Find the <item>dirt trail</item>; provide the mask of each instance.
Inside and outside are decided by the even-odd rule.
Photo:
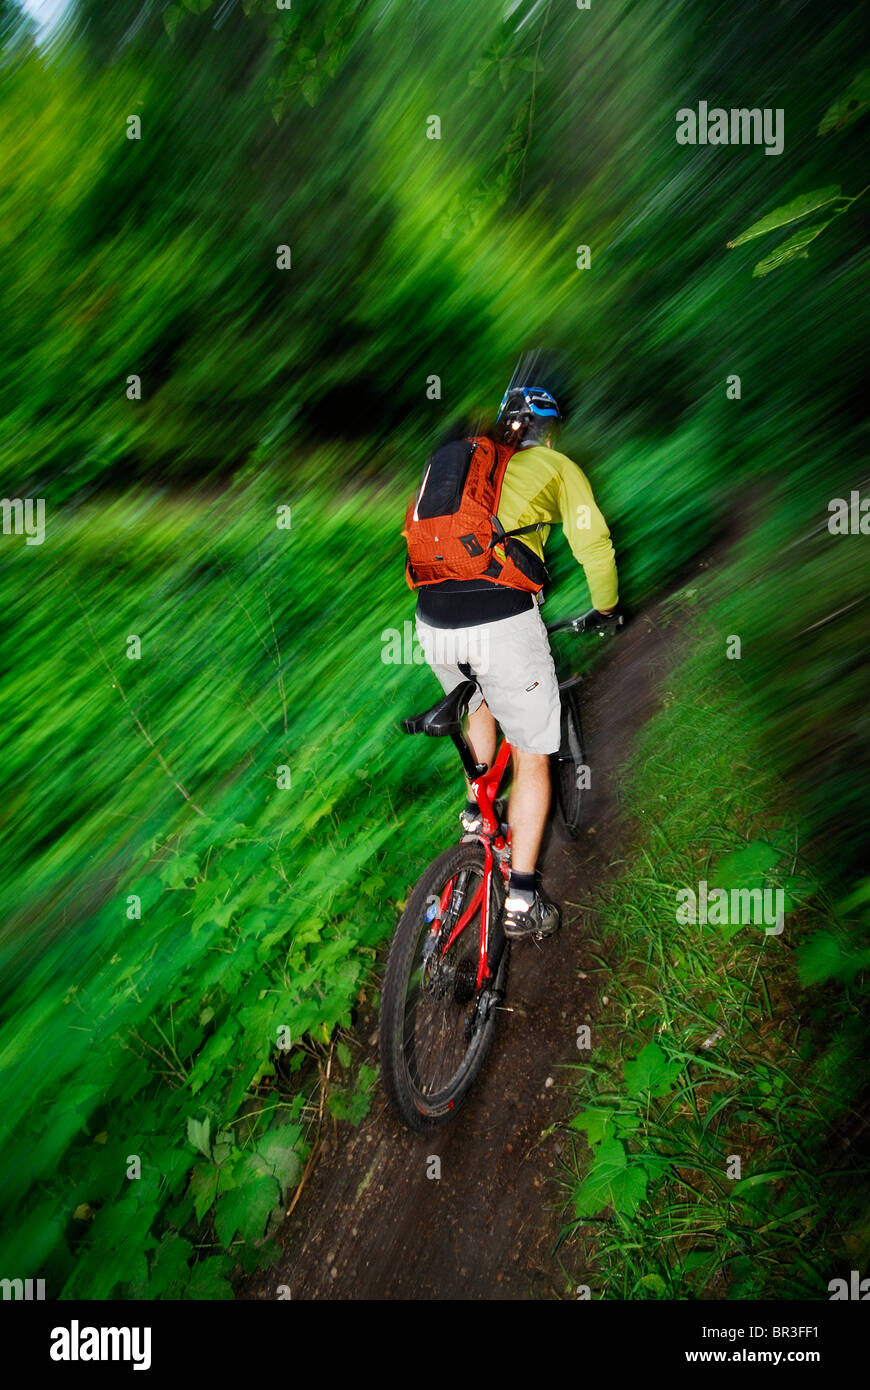
[[[378,1091],[369,1118],[357,1129],[343,1122],[324,1143],[303,1193],[281,1236],[285,1254],[276,1267],[251,1279],[240,1296],[274,1300],[278,1284],[289,1285],[293,1299],[519,1299],[564,1297],[564,1280],[551,1250],[561,1224],[557,1183],[559,1132],[546,1132],[569,1113],[571,1074],[562,1067],[578,1060],[576,1029],[597,1014],[594,980],[579,979],[588,936],[587,910],[619,846],[622,817],[616,798],[616,774],[631,751],[634,737],[656,707],[659,682],[675,657],[676,625],[662,629],[655,606],[614,639],[583,691],[583,718],[595,799],[586,830],[574,843],[553,829],[542,860],[546,888],[563,909],[563,931],[541,943],[521,943],[513,948],[508,1004],[514,1012],[503,1014],[486,1070],[454,1122],[433,1134],[416,1136],[400,1127]],[[376,1066],[375,1018],[362,1018],[357,1030],[364,1059]],[[428,1158],[440,1157],[441,1180],[427,1177]]]

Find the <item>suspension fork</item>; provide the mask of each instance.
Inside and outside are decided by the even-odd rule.
[[[482,836],[484,847],[484,873],[481,885],[481,890],[483,895],[481,909],[481,923],[476,990],[480,991],[489,973],[488,948],[489,944],[492,878],[494,859],[489,839]]]
[[[477,837],[482,844],[484,852],[484,866],[483,877],[467,907],[453,927],[448,940],[441,950],[444,956],[460,934],[464,930],[479,908],[481,912],[481,923],[476,984],[477,993],[481,990],[487,978],[493,978],[497,972],[501,951],[491,971],[489,965],[489,948],[492,924],[491,918],[492,904],[492,879],[494,871],[501,872],[501,864],[497,861],[488,837],[481,835]]]
[[[484,856],[483,878],[471,900],[452,929],[448,940],[441,950],[444,956],[480,907],[481,913],[481,926],[477,969],[476,990],[480,992],[487,978],[494,978],[501,958],[501,950],[491,972],[489,966],[489,947],[491,932],[492,877],[495,865],[498,872],[502,872],[501,853],[509,852],[510,832],[506,841],[501,835],[493,804],[512,752],[508,741],[504,739],[492,767],[477,763],[461,730],[454,730],[450,736],[460,755],[464,768],[481,811],[484,833],[475,836],[483,846]],[[449,902],[455,879],[451,879],[444,889],[433,925],[433,937],[438,932]],[[494,856],[492,836],[499,859]]]

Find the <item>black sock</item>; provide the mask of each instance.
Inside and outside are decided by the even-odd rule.
[[[524,873],[511,869],[509,877],[508,896],[521,898],[531,906],[534,900],[536,890],[535,873],[531,872]]]

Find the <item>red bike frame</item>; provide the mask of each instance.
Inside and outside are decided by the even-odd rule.
[[[481,927],[476,986],[478,993],[491,974],[489,963],[490,916],[492,872],[497,858],[502,877],[507,878],[509,870],[510,831],[506,840],[502,833],[493,804],[511,756],[511,745],[504,739],[492,767],[470,783],[472,790],[481,812],[482,822],[481,830],[468,838],[480,839],[484,850],[484,871],[483,878],[472,899],[453,928],[447,941],[442,948],[443,957],[480,908],[481,912]],[[437,937],[454,888],[455,875],[447,883],[442,894],[437,913],[432,923],[432,936]]]

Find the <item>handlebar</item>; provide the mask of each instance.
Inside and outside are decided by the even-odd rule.
[[[593,607],[583,614],[551,624],[546,625],[549,634],[562,630],[569,629],[576,633],[584,633],[595,632],[600,636],[604,636],[606,632],[614,632],[624,625],[624,619],[622,613],[618,611],[608,615],[603,614]]]

